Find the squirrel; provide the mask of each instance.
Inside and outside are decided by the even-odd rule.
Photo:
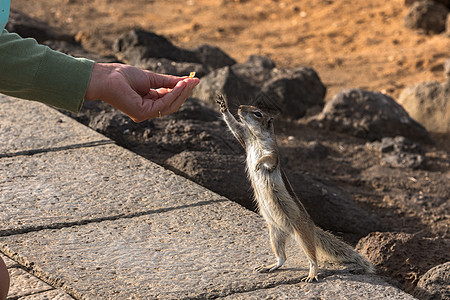
[[[310,266],[308,276],[301,280],[307,282],[318,281],[318,273],[317,254],[320,253],[330,260],[340,262],[350,262],[358,264],[368,273],[375,273],[373,264],[340,239],[316,226],[303,205],[295,193],[280,165],[280,157],[273,126],[273,117],[271,113],[250,105],[241,105],[238,110],[239,122],[230,112],[224,96],[218,93],[216,101],[220,105],[220,110],[226,123],[233,134],[245,149],[247,173],[252,185],[259,212],[265,220],[268,226],[271,245],[277,260],[273,265],[255,267],[257,272],[271,272],[281,267],[286,260],[285,245],[288,238],[294,236],[306,255]]]

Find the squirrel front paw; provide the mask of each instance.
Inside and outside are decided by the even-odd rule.
[[[220,111],[223,113],[227,111],[228,109],[226,101],[223,95],[218,93],[217,96],[216,101],[219,105],[220,107]]]

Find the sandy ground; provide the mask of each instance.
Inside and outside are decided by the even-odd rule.
[[[403,18],[407,11],[404,0],[383,1],[313,0],[306,1],[284,0],[188,0],[176,1],[140,0],[130,1],[108,0],[43,0],[39,1],[13,0],[11,7],[76,35],[86,49],[105,54],[111,53],[111,45],[115,38],[133,28],[141,28],[164,35],[179,47],[192,48],[204,43],[218,46],[239,62],[244,61],[251,54],[269,55],[280,67],[310,66],[316,70],[328,89],[327,100],[343,89],[353,87],[384,92],[396,98],[404,87],[418,82],[443,79],[442,64],[450,55],[450,39],[445,34],[430,36],[403,27]]]

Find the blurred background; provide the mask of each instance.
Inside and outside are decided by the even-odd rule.
[[[384,92],[396,98],[406,86],[423,81],[442,79],[443,63],[450,55],[450,39],[445,33],[406,28],[404,19],[411,7],[413,1],[403,0],[382,0],[362,1],[340,0],[310,0],[306,1],[284,0],[171,0],[160,1],[142,0],[129,1],[111,0],[44,0],[38,1],[12,0],[12,8],[71,34],[88,50],[102,54],[111,54],[111,47],[116,38],[134,28],[139,28],[163,35],[179,47],[193,48],[201,44],[210,44],[218,46],[238,62],[242,62],[251,54],[267,55],[280,67],[308,66],[315,69],[328,89],[327,100],[344,88],[353,87]]]

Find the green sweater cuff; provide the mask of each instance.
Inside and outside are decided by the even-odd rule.
[[[33,88],[36,97],[46,103],[57,107],[75,112],[79,111],[83,103],[85,94],[89,84],[94,62],[90,60],[79,58],[75,58],[47,48],[33,82]]]

